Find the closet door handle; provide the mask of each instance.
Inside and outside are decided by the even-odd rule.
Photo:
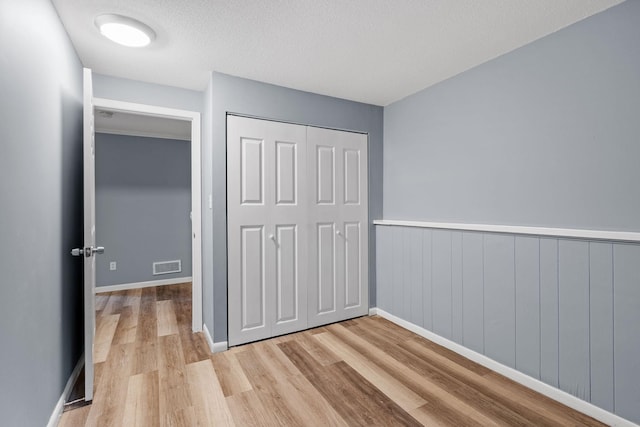
[[[339,230],[337,230],[336,233],[336,235],[341,236],[342,234],[343,233]]]
[[[275,242],[275,238],[274,234],[269,234],[269,239]]]

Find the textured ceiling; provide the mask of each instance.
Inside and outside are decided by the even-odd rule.
[[[302,90],[379,105],[386,105],[617,4],[623,0],[52,0],[84,65],[102,74],[198,90],[205,89],[211,70]],[[117,13],[135,18],[151,26],[157,32],[157,39],[150,47],[139,49],[120,47],[103,38],[93,24],[95,16],[102,13]]]

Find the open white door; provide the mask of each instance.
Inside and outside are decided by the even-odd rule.
[[[83,136],[83,186],[84,208],[84,234],[83,247],[79,254],[83,256],[84,272],[84,321],[85,343],[85,401],[91,401],[93,397],[94,377],[93,348],[95,329],[95,305],[94,301],[96,276],[95,267],[95,253],[100,253],[104,250],[95,246],[95,149],[94,116],[92,81],[92,74],[90,69],[85,68],[83,77],[84,97]]]

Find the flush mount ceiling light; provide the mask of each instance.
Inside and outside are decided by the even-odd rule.
[[[155,33],[150,27],[139,21],[131,18],[115,14],[104,14],[95,17],[95,23],[102,35],[119,44],[130,47],[144,47],[151,43],[155,38]]]

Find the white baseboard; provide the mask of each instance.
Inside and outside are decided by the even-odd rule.
[[[129,283],[125,284],[102,286],[96,286],[95,293],[102,293],[118,291],[151,287],[169,285],[178,284],[192,281],[192,277],[190,276],[188,277],[184,277],[152,281]]]
[[[79,359],[70,376],[57,403],[56,404],[48,422],[46,427],[56,427],[58,424],[62,415],[64,409],[64,405],[71,392],[74,385],[84,365],[84,353]]]
[[[212,352],[215,353],[226,351],[228,350],[228,341],[221,341],[223,342],[218,342],[213,344]]]
[[[459,354],[516,382],[576,410],[594,418],[610,426],[633,427],[638,427],[638,425],[561,390],[551,386],[525,374],[454,342],[433,333],[421,327],[399,318],[378,308],[369,309],[370,316],[376,314],[410,331]]]
[[[214,353],[225,351],[228,349],[228,341],[225,341],[214,343],[208,327],[204,323],[203,328],[203,332],[205,336],[211,352]]]
[[[204,334],[208,344],[211,352],[214,353],[214,348],[215,346],[211,335],[206,324],[203,324],[203,334]]]

